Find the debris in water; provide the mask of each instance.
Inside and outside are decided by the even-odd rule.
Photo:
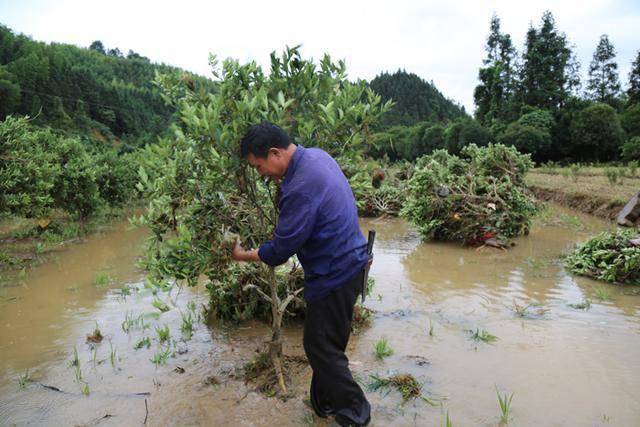
[[[413,399],[420,398],[430,405],[435,406],[435,402],[421,393],[422,386],[412,374],[396,374],[386,378],[374,375],[370,375],[372,381],[368,386],[369,390],[376,391],[387,388],[394,388],[403,396],[403,403]]]

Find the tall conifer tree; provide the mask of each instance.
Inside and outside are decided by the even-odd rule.
[[[514,78],[514,60],[516,52],[512,44],[510,35],[501,33],[499,18],[494,14],[491,19],[490,30],[485,49],[488,55],[483,61],[484,67],[480,68],[478,77],[481,83],[474,89],[474,100],[476,107],[475,117],[484,125],[489,125],[496,120],[505,120],[509,114],[509,104],[512,99],[515,85]]]
[[[530,27],[527,33],[523,55],[523,62],[520,74],[520,97],[523,103],[547,110],[556,111],[565,104],[569,96],[579,84],[579,80],[577,72],[579,65],[576,61],[565,35],[557,30],[554,18],[550,11],[546,11],[542,17],[540,28]]]
[[[587,96],[596,101],[610,104],[619,95],[620,89],[620,84],[618,74],[618,66],[615,60],[616,52],[607,35],[602,34],[589,67],[589,77],[587,87]]]
[[[635,59],[632,63],[631,69],[629,75],[629,86],[627,92],[628,100],[629,104],[640,104],[640,51],[638,51]]]

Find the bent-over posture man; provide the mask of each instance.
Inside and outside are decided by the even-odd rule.
[[[304,297],[306,301],[306,312],[304,328],[304,349],[313,371],[310,392],[312,405],[317,415],[323,418],[333,414],[340,425],[367,425],[370,420],[370,406],[362,390],[352,377],[345,352],[350,333],[354,304],[362,288],[363,270],[368,261],[367,243],[359,228],[356,203],[349,184],[335,160],[321,149],[293,145],[284,131],[275,125],[265,122],[251,127],[241,141],[241,155],[262,175],[281,181],[278,222],[272,239],[262,244],[258,250],[245,250],[237,243],[233,251],[234,259],[240,261],[261,261],[271,266],[280,265],[296,254],[305,272]]]

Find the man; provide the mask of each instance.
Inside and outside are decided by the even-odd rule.
[[[313,371],[310,392],[311,403],[317,415],[323,418],[333,414],[340,425],[368,425],[370,418],[370,406],[362,390],[352,377],[345,352],[349,337],[354,304],[362,288],[363,270],[368,261],[367,243],[359,228],[356,204],[349,184],[335,160],[325,152],[316,148],[306,148],[292,144],[284,131],[271,123],[264,122],[250,128],[241,141],[241,154],[260,174],[281,182],[278,222],[272,240],[263,243],[258,250],[245,250],[237,243],[233,251],[233,259],[240,261],[261,261],[272,266],[280,265],[296,254],[305,272],[304,296],[307,307],[304,328],[304,349]]]

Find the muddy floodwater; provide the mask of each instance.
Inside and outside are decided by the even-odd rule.
[[[640,426],[640,296],[635,288],[605,284],[567,274],[559,258],[573,245],[611,225],[555,207],[538,219],[530,235],[516,240],[516,246],[507,251],[463,248],[453,244],[421,243],[415,231],[400,219],[362,220],[362,228],[378,230],[372,272],[376,284],[365,305],[374,310],[372,325],[351,338],[348,353],[353,373],[365,388],[373,374],[411,373],[423,384],[422,393],[438,403],[434,407],[421,400],[403,402],[398,392],[366,391],[372,405],[372,426],[442,426],[447,413],[455,426],[499,426],[500,412],[496,391],[512,395],[510,426]],[[54,254],[53,261],[32,269],[21,281],[0,289],[0,425],[244,425],[248,426],[335,425],[313,417],[305,402],[310,374],[308,366],[292,373],[291,398],[283,400],[265,397],[243,381],[240,369],[268,338],[268,329],[259,322],[205,325],[200,319],[201,306],[208,303],[205,289],[173,289],[152,295],[135,263],[147,232],[121,223],[108,232]],[[302,356],[301,323],[289,322],[285,332],[285,353]],[[383,360],[375,359],[374,344],[385,337],[394,353]],[[471,339],[474,332],[490,334],[498,338],[490,343]],[[104,338],[95,345],[86,341],[97,325]],[[185,318],[193,318],[193,334],[180,330]],[[161,342],[159,329],[169,329],[168,340]]]

